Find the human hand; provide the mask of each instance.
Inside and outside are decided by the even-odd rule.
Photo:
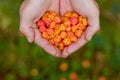
[[[62,16],[66,11],[75,11],[79,13],[81,15],[87,18],[88,20],[88,26],[84,33],[82,34],[81,38],[79,38],[77,42],[72,44],[64,49],[62,53],[62,57],[65,58],[70,55],[70,54],[74,52],[80,48],[84,45],[89,41],[90,41],[93,36],[99,29],[99,9],[97,4],[95,0],[60,0],[60,5],[61,3],[60,8],[60,12]]]
[[[57,0],[24,0],[24,1],[21,6],[20,9],[20,31],[26,36],[28,41],[30,42],[34,42],[33,41],[38,45],[41,47],[47,52],[54,56],[59,57],[61,56],[61,52],[54,46],[49,44],[48,41],[42,38],[41,35],[38,30],[35,24],[36,24],[36,20],[37,22],[45,12],[49,10],[53,10],[57,12],[58,14],[59,10],[59,1]]]

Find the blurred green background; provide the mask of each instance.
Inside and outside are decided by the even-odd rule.
[[[100,7],[101,13],[101,17],[100,21],[101,25],[101,30],[94,36],[90,42],[89,42],[83,47],[67,58],[65,59],[57,58],[53,57],[47,53],[42,49],[36,45],[32,43],[32,44],[28,43],[25,37],[20,37],[18,32],[19,26],[19,7],[22,1],[23,0],[0,0],[0,80],[120,80],[120,0],[97,0],[98,3]]]

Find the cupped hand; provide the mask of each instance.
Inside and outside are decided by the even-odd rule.
[[[20,31],[26,36],[28,41],[30,42],[34,42],[33,41],[38,45],[41,47],[47,52],[54,56],[59,57],[61,56],[61,52],[54,46],[49,44],[48,41],[42,38],[41,35],[38,30],[35,24],[36,22],[37,21],[38,21],[45,12],[49,10],[53,10],[57,12],[59,12],[59,0],[24,0],[20,8]]]
[[[70,55],[70,54],[74,52],[80,48],[84,45],[89,41],[90,41],[93,36],[99,29],[99,9],[97,4],[95,0],[60,0],[60,12],[62,16],[66,11],[75,11],[77,12],[81,15],[87,18],[88,20],[88,26],[84,33],[82,34],[81,38],[79,38],[77,42],[72,44],[64,49],[62,53],[62,57],[65,58]]]

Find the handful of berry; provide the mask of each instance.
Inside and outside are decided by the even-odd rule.
[[[53,11],[49,11],[45,13],[39,21],[38,20],[36,24],[38,28],[40,33],[41,33],[42,37],[48,40],[50,44],[51,44],[57,47],[61,50],[62,50],[67,46],[68,46],[73,43],[77,41],[78,39],[78,37],[79,39],[86,28],[88,24],[87,19],[79,15],[78,13],[74,12],[67,12],[62,16],[61,16],[55,12]]]

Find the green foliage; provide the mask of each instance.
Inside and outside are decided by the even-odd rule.
[[[52,56],[47,53],[41,48],[35,44],[33,43],[28,43],[25,37],[20,37],[19,34],[19,7],[22,1],[23,0],[0,0],[0,80],[60,80],[62,78],[66,78],[66,80],[69,80],[71,73],[75,72],[80,80],[100,80],[101,76],[107,79],[104,80],[119,80],[120,78],[120,22],[120,5],[119,7],[120,0],[97,0],[100,7],[101,13],[100,20],[101,26],[101,30],[97,33],[95,35],[90,42],[89,42],[83,47],[67,58],[66,59],[56,58]],[[68,67],[66,71],[62,71],[60,67],[64,62],[66,63]],[[87,64],[89,66],[86,68]],[[87,60],[88,62],[85,61]]]

